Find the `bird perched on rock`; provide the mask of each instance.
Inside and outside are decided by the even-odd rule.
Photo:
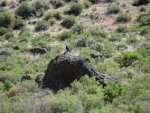
[[[67,52],[71,52],[67,45],[66,44],[66,48]]]

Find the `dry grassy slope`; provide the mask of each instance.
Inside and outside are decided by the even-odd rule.
[[[107,31],[111,31],[111,29],[115,29],[118,25],[119,24],[115,23],[116,17],[118,15],[113,14],[111,15],[107,15],[107,9],[108,3],[101,2],[98,4],[92,5],[90,8],[86,9],[84,9],[82,13],[77,17],[77,21],[80,22],[85,23],[83,24],[87,27],[84,28],[89,28],[94,27],[96,26],[101,28]],[[132,0],[116,0],[115,3],[116,3],[120,6],[121,12],[127,12],[132,16],[132,20],[128,23],[126,24],[129,25],[134,22],[137,16],[140,12],[140,8],[143,7],[143,6],[139,7],[136,7],[132,6]],[[31,32],[32,36],[35,36],[40,34],[44,32],[48,32],[53,36],[54,36],[66,29],[64,28],[62,28],[60,24],[61,22],[62,21],[58,21],[52,26],[50,26],[48,30],[39,32],[35,32],[34,29],[35,25],[32,25],[28,24],[29,21],[36,21],[41,19],[44,17],[39,18],[35,17],[31,17],[27,22],[27,25]],[[13,15],[15,11],[15,10],[19,5],[19,0],[11,0],[9,1],[8,2],[8,6],[6,7]],[[51,5],[49,10],[45,11],[45,13],[49,11],[54,11],[58,10],[63,12],[65,9],[70,7],[71,3],[66,3],[64,6],[57,9],[54,9],[52,5]],[[95,21],[94,21],[90,19],[90,15],[91,15],[95,13],[99,13],[100,15],[99,19],[98,19]],[[148,11],[150,10],[150,6],[146,5],[148,6],[144,6],[146,8],[147,12]],[[31,4],[35,1],[33,0],[27,0],[29,4]],[[16,37],[19,33],[19,31],[14,31],[14,32],[16,35]],[[126,7],[123,7],[120,5],[125,4],[126,4]],[[80,0],[78,1],[82,2],[85,0]],[[12,8],[12,5],[14,5],[16,6]],[[51,0],[47,0],[45,1],[49,1]],[[65,17],[65,15],[62,16]]]

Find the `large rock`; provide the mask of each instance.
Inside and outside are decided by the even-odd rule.
[[[66,53],[68,54],[59,55],[50,61],[50,62],[46,71],[45,70],[45,75],[41,76],[41,75],[36,78],[36,82],[38,81],[38,84],[44,88],[49,88],[55,90],[62,89],[70,85],[70,83],[74,81],[75,79],[79,79],[83,76],[87,74],[87,75],[91,77],[91,76],[95,76],[98,81],[105,86],[106,86],[108,81],[113,79],[109,76],[100,72],[91,65],[88,59],[85,58],[80,56],[74,56],[71,54],[70,54]],[[41,80],[38,80],[39,78]]]

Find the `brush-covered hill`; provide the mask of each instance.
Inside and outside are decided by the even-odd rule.
[[[62,113],[60,112],[74,113],[78,112],[85,113],[150,113],[150,0],[0,0],[0,113]],[[35,82],[34,79],[39,74],[44,73],[50,60],[58,55],[64,53],[66,44],[70,48],[73,55],[79,55],[89,59],[92,65],[101,72],[119,80],[123,84],[117,84],[117,82],[110,82],[108,86],[104,88],[96,81],[94,77],[90,78],[87,76],[82,77],[79,81],[75,80],[68,88],[61,90],[54,94],[53,90],[41,90]],[[22,75],[30,75],[31,80],[21,82]]]

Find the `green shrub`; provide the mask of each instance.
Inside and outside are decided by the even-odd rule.
[[[25,22],[22,18],[18,16],[15,20],[14,22],[13,29],[14,29],[17,30],[15,29],[19,30],[25,26]]]
[[[17,15],[23,18],[24,19],[26,19],[30,17],[30,15],[31,17],[34,12],[33,7],[32,9],[32,5],[31,7],[27,2],[21,2],[20,6],[17,8],[15,12],[16,14]]]
[[[78,98],[82,104],[85,108],[86,113],[87,112],[91,110],[92,109],[101,109],[101,108],[103,105],[104,104],[103,99],[103,95],[101,91],[99,90],[103,89],[99,86],[99,82],[94,79],[96,78],[92,77],[91,78],[86,75],[84,76],[77,81],[76,79],[72,84],[71,82],[71,92],[72,90],[73,94],[78,95]]]
[[[83,3],[85,7],[85,8],[89,8],[92,4],[90,1],[86,0],[84,0],[84,3]]]
[[[0,12],[0,27],[10,27],[12,24],[14,20],[12,15],[8,12],[6,11],[2,11],[4,12]]]
[[[116,45],[116,49],[119,50],[124,50],[128,48],[126,44],[120,43]]]
[[[76,33],[81,34],[83,32],[84,28],[83,24],[81,23],[79,24],[75,24],[72,28],[72,32],[74,33],[78,32]]]
[[[142,44],[141,45],[141,46],[137,48],[137,52],[142,56],[145,58],[148,58],[150,55],[150,45],[149,47],[150,43],[150,42],[146,42]]]
[[[83,6],[82,4],[77,2],[78,3],[74,2],[71,6],[69,10],[69,14],[72,14],[76,16],[80,14],[82,12]]]
[[[27,31],[23,33],[18,37],[20,42],[26,42],[30,41],[31,36],[30,32],[27,32]]]
[[[111,41],[121,41],[121,40],[123,37],[124,36],[120,33],[115,33],[110,35],[112,36],[108,39]]]
[[[6,57],[11,55],[13,52],[13,50],[8,48],[0,48],[0,55],[2,55],[6,56]]]
[[[87,47],[88,46],[88,42],[86,41],[88,41],[88,37],[87,36],[84,36],[80,37],[78,40],[77,38],[77,42],[76,46],[79,47]]]
[[[138,18],[137,16],[137,20],[140,24],[141,26],[145,26],[150,25],[150,12],[146,13],[139,14]]]
[[[107,74],[113,77],[118,79],[120,76],[119,75],[121,71],[121,70],[118,63],[111,59],[108,59],[104,60],[104,62],[98,62],[98,63],[96,67],[100,72]]]
[[[4,27],[0,27],[0,36],[5,35],[3,34],[7,33],[8,29]]]
[[[143,5],[147,5],[150,1],[148,0],[134,0],[132,5],[135,6]]]
[[[51,24],[49,25],[53,25],[56,21],[56,18],[52,17],[54,18],[52,18],[47,21]]]
[[[61,20],[62,18],[62,12],[58,11],[54,12],[53,13],[53,18],[54,16],[57,20]]]
[[[7,40],[12,39],[12,41],[15,37],[13,32],[7,32],[5,35],[5,39]]]
[[[127,26],[122,26],[120,24],[116,30],[118,33],[124,33],[128,32]]]
[[[115,14],[119,13],[120,9],[118,5],[114,4],[109,4],[108,7],[108,14]]]
[[[64,4],[63,0],[51,0],[51,4],[56,8],[58,8],[64,5]]]
[[[67,28],[71,28],[76,22],[76,20],[75,16],[71,15],[70,15],[66,17],[65,17],[62,22],[62,26]]]
[[[49,9],[49,3],[44,1],[36,0],[33,4],[34,9],[37,11],[45,9],[45,10]]]
[[[55,39],[51,37],[49,33],[44,33],[44,34],[37,36],[33,39],[32,40],[32,45],[36,47],[40,47],[38,46],[42,47],[45,46],[49,48],[50,47],[51,50],[51,45],[50,42],[53,42]],[[49,44],[50,44],[50,45],[49,45]]]
[[[150,26],[145,26],[141,28],[140,36],[141,35],[145,35],[150,34]]]
[[[107,33],[103,30],[98,28],[93,28],[89,30],[90,34],[95,37],[99,37],[106,38],[107,37]]]
[[[58,35],[57,38],[62,41],[67,40],[65,39],[71,38],[72,35],[70,31],[64,31]]]
[[[45,14],[44,19],[44,20],[48,20],[47,21],[52,18],[53,18],[53,12],[49,12]]]
[[[116,21],[120,23],[121,21],[121,23],[125,23],[131,20],[131,16],[126,13],[120,13],[117,17]]]
[[[146,105],[149,105],[149,102],[146,101],[148,100],[150,95],[149,96],[150,91],[149,89],[150,75],[148,74],[144,74],[146,75],[142,75],[135,80],[133,80],[130,84],[125,86],[122,91],[121,97],[115,99],[113,103],[113,105],[114,105],[122,111],[119,112],[123,112],[126,110],[124,109],[120,109],[124,107],[121,107],[121,105],[126,105],[127,111],[128,112],[135,112],[139,113],[144,112],[142,113],[146,112],[145,113],[149,112],[149,107]]]
[[[52,18],[56,18],[57,20],[61,20],[62,18],[62,13],[60,11],[56,11],[54,12],[49,12],[45,14],[44,19],[47,20],[51,19]]]
[[[102,51],[102,55],[107,58],[112,57],[115,52],[114,45],[114,44],[110,42],[106,42],[105,44],[104,42],[104,49]]]
[[[131,36],[127,38],[127,43],[130,44],[137,44],[138,41],[136,37],[135,36]]]
[[[120,67],[126,67],[130,66],[136,61],[140,59],[140,55],[139,54],[135,52],[131,52],[127,51],[128,52],[124,52],[120,54],[117,58],[117,61],[120,65]]]
[[[10,81],[6,80],[4,83],[4,90],[7,90],[8,91],[13,85]]]
[[[38,21],[37,21],[35,29],[35,31],[47,30],[49,26],[49,22],[48,22],[44,20],[40,20]]]
[[[121,84],[119,83],[118,82],[117,80],[113,82],[111,81],[109,82],[107,87],[105,87],[103,91],[104,93],[104,97],[105,101],[108,101],[112,103],[114,98],[119,97],[117,96],[121,96],[122,89],[123,89]]]
[[[94,39],[90,37],[85,36],[81,36],[78,40],[77,38],[76,45],[78,47],[90,47],[92,49],[99,51],[99,52],[103,50],[103,44],[99,42],[98,42]]]
[[[94,42],[96,43],[90,45],[91,49],[93,49],[100,52],[104,49],[102,48],[104,48],[102,43],[98,42]]]

